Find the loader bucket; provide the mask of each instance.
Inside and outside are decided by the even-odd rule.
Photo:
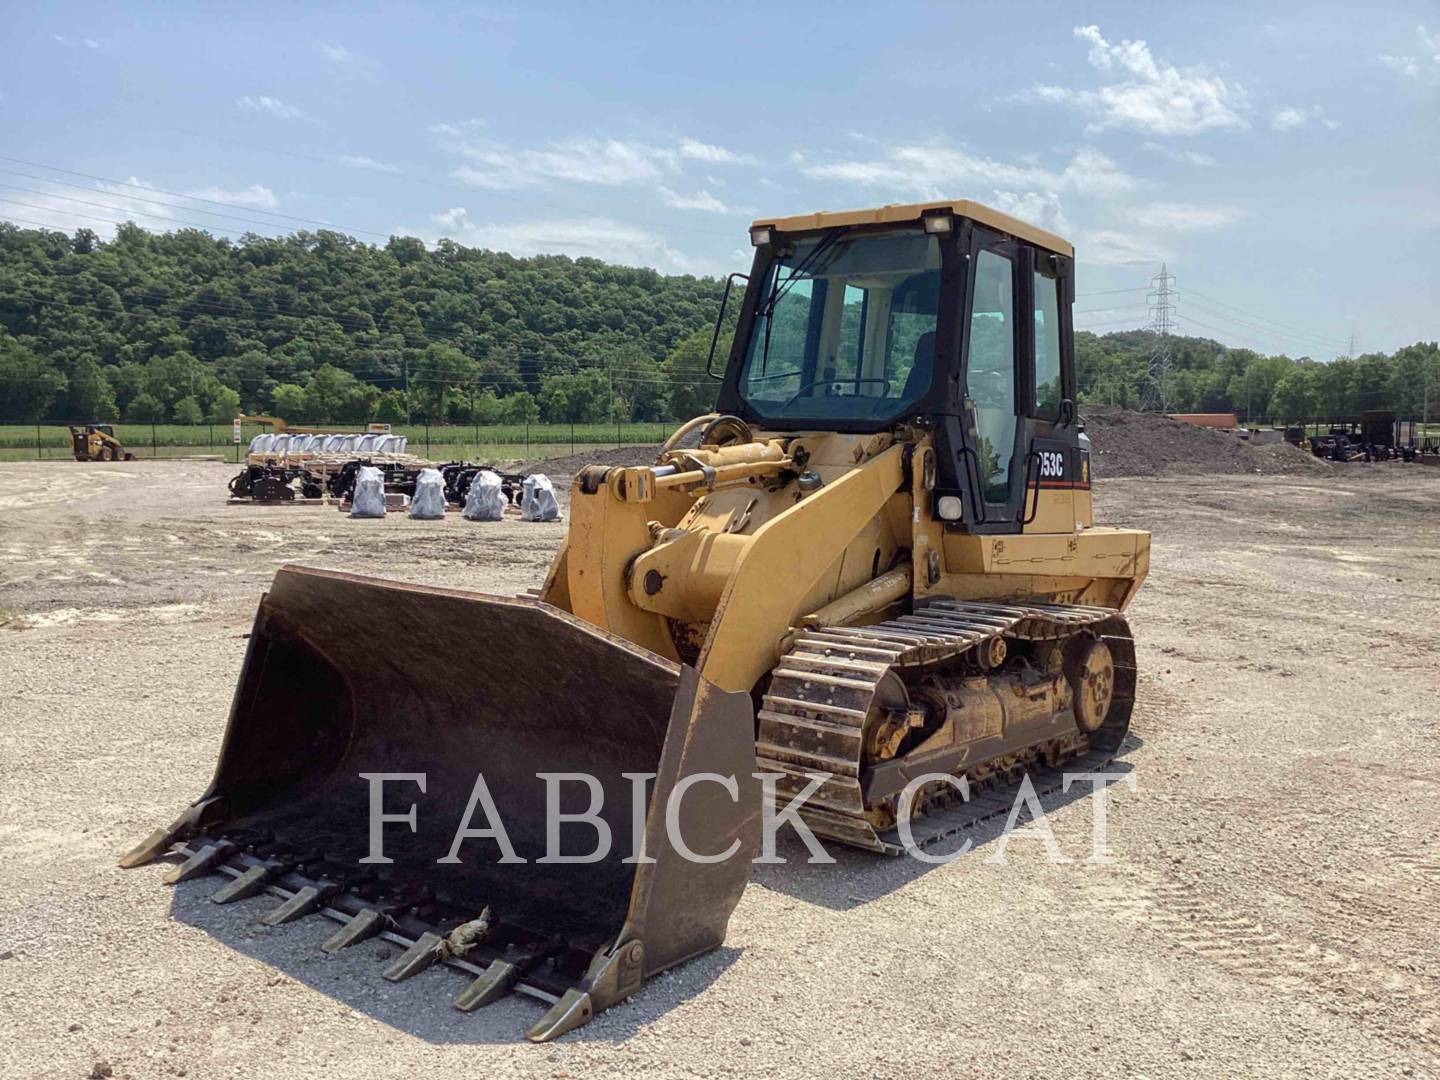
[[[456,1001],[466,1011],[516,988],[555,1003],[529,1037],[552,1038],[635,991],[643,978],[718,945],[745,884],[759,833],[760,799],[755,778],[752,705],[748,695],[722,692],[695,673],[537,600],[504,598],[286,566],[260,604],[211,788],[180,819],[127,854],[121,865],[139,865],[176,847],[188,860],[170,874],[172,881],[219,870],[233,877],[215,897],[222,902],[266,890],[288,899],[268,920],[276,923],[316,911],[347,922],[327,949],[379,932],[411,946],[385,977],[400,979],[442,961],[480,976]],[[552,829],[562,856],[582,858],[594,852],[600,828],[587,822],[547,823],[547,774],[585,774],[594,780],[552,779],[561,813],[595,812],[614,840],[609,853],[593,861],[545,861]],[[458,837],[458,829],[491,829],[498,824],[510,842],[512,859],[495,835]],[[736,798],[720,782],[684,779],[699,772],[734,778]],[[685,852],[711,857],[734,846],[731,858],[695,862]],[[673,800],[676,830],[666,832],[666,809]],[[375,824],[372,809],[392,817]]]

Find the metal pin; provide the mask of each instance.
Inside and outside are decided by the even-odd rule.
[[[438,934],[431,931],[422,934],[404,954],[384,971],[383,976],[388,981],[396,982],[408,979],[432,966],[441,958],[443,951],[443,938]]]

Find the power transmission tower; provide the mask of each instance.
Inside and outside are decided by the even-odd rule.
[[[1149,328],[1153,335],[1152,351],[1148,361],[1147,377],[1141,388],[1141,405],[1143,410],[1168,412],[1171,362],[1170,339],[1172,329],[1174,289],[1174,276],[1169,274],[1167,265],[1163,264],[1161,272],[1150,280],[1151,288],[1147,296],[1151,320]]]

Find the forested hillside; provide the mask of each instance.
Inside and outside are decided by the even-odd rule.
[[[723,283],[560,256],[523,258],[441,242],[432,250],[405,236],[376,247],[330,231],[231,241],[194,229],[158,235],[126,223],[107,244],[85,229],[72,235],[0,223],[0,423],[108,419],[226,422],[242,409],[316,422],[419,419],[465,421],[652,419],[688,416],[708,406],[714,385],[702,376]],[[1200,338],[1171,338],[1172,374],[1167,394],[1171,411],[1235,410],[1248,417],[1280,420],[1384,408],[1419,416],[1427,387],[1440,398],[1440,349],[1433,343],[1349,359],[1272,357]],[[1076,336],[1081,399],[1137,407],[1153,340],[1145,331]]]
[[[723,283],[559,256],[524,258],[442,242],[431,252],[416,238],[397,238],[379,248],[327,231],[233,241],[191,229],[158,236],[127,223],[108,244],[83,229],[74,236],[0,224],[0,420],[131,419],[228,420],[240,409],[311,420],[430,419],[605,419],[612,385],[621,410],[639,420],[667,416],[692,405],[686,398],[707,353]]]

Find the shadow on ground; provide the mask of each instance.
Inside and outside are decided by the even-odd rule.
[[[809,863],[807,847],[792,830],[786,829],[778,835],[776,853],[785,862],[755,865],[751,880],[763,888],[836,911],[849,910],[881,898],[918,879],[941,863],[927,862],[907,854],[896,857],[875,854],[834,843],[825,846],[834,863]],[[988,858],[1005,830],[1009,816],[1002,813],[922,850],[928,855],[939,857],[951,855],[960,860]],[[1089,778],[1076,778],[1068,791],[1055,790],[1038,796],[1039,803],[1046,814],[1093,797],[1094,788]],[[1102,788],[1108,788],[1119,777],[1133,773],[1134,766],[1122,756],[1106,766]],[[1022,802],[1013,827],[1022,828],[1031,821],[1031,815]],[[1142,745],[1142,741],[1131,733],[1123,745],[1120,754],[1128,754]],[[1089,850],[1066,852],[1077,860],[1089,857]],[[969,840],[969,850],[959,850]]]
[[[498,1044],[523,1042],[525,1031],[540,1019],[549,1004],[524,994],[515,993],[468,1015],[453,1008],[453,1001],[473,977],[461,970],[438,965],[402,983],[390,983],[380,976],[386,966],[403,952],[402,946],[375,938],[330,955],[320,945],[337,930],[337,923],[319,914],[271,929],[260,920],[282,901],[271,894],[222,905],[211,902],[210,896],[230,878],[211,875],[175,886],[170,911],[172,919],[203,931],[225,945],[330,998],[340,1013],[357,1012],[432,1044]],[[636,997],[599,1014],[591,1023],[563,1037],[568,1041],[623,1042],[642,1027],[708,988],[737,958],[740,950],[724,947],[651,980]]]
[[[175,886],[171,907],[171,918],[200,930],[228,946],[333,999],[338,1011],[361,1013],[399,1031],[434,1044],[489,1044],[518,1042],[549,1006],[525,994],[513,994],[470,1015],[454,1009],[453,1000],[470,981],[467,972],[438,965],[403,983],[390,983],[380,976],[384,968],[404,950],[398,945],[374,938],[332,955],[320,948],[338,924],[320,915],[272,928],[261,919],[281,901],[270,894],[221,906],[209,898],[228,878],[214,874]],[[831,844],[827,848],[833,863],[808,863],[808,848],[787,828],[780,833],[777,853],[785,862],[755,865],[751,876],[755,885],[842,913],[881,898],[939,866],[907,855],[890,857]],[[739,957],[739,949],[723,947],[650,980],[636,997],[598,1015],[590,1024],[564,1037],[579,1041],[622,1042],[646,1025],[706,990]],[[999,814],[926,851],[945,856],[969,839],[971,846],[959,859],[984,859],[1003,834],[1009,816]],[[1075,782],[1067,793],[1057,790],[1037,796],[1046,814],[1093,796],[1089,779]],[[1123,757],[1108,765],[1105,787],[1134,768]],[[1031,817],[1022,804],[1015,826],[1027,824]],[[1123,753],[1139,747],[1140,739],[1128,737]],[[1089,852],[1071,852],[1078,859]]]

